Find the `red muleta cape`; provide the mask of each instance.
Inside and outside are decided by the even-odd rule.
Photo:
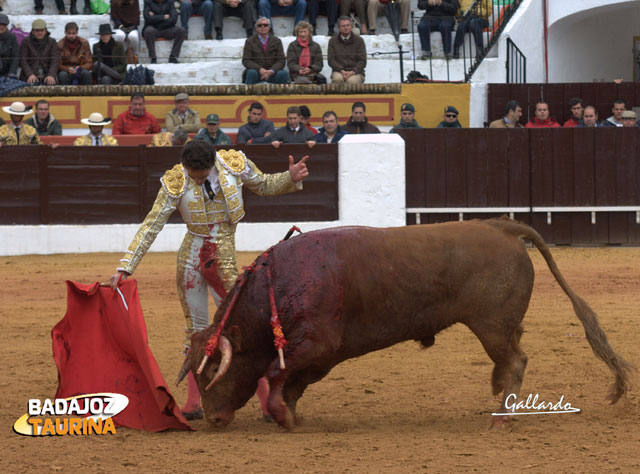
[[[119,426],[154,432],[170,429],[193,430],[183,417],[164,379],[148,345],[147,333],[135,280],[127,280],[120,283],[118,292],[99,284],[85,285],[67,280],[67,311],[65,317],[52,329],[53,355],[58,371],[58,388],[55,398],[65,398],[77,395],[104,392],[119,393],[129,397],[129,404],[122,412],[114,417],[114,423]]]

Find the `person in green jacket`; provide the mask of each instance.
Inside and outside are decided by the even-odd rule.
[[[125,75],[127,63],[125,51],[121,43],[116,42],[112,37],[113,32],[109,23],[99,25],[99,32],[100,40],[93,45],[94,70],[98,84],[108,85],[121,83]]]
[[[413,105],[409,103],[403,103],[401,106],[401,121],[391,129],[391,133],[396,133],[397,129],[422,129],[422,128],[415,119],[415,109]]]
[[[50,114],[50,105],[47,100],[41,99],[35,103],[35,115],[26,120],[25,119],[25,124],[30,125],[35,128],[39,136],[57,136],[62,135],[62,126],[54,116]]]
[[[231,145],[233,140],[220,129],[220,122],[218,114],[208,114],[206,118],[206,127],[201,129],[194,138],[194,140],[203,140],[208,142],[213,145]]]

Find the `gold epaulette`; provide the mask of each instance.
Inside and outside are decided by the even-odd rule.
[[[246,164],[246,157],[243,152],[236,150],[231,149],[227,150],[219,150],[217,154],[221,162],[227,171],[236,176],[238,176],[245,170]]]
[[[177,198],[183,195],[186,190],[187,181],[184,168],[182,164],[177,164],[170,170],[166,171],[164,175],[160,179],[162,185],[166,192],[173,198]]]

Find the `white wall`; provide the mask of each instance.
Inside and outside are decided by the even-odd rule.
[[[363,225],[379,227],[405,226],[405,142],[398,134],[381,134],[377,135],[347,135],[339,143],[339,220],[326,222],[266,223],[240,223],[236,234],[236,246],[238,251],[256,251],[263,250],[278,242],[294,223],[304,232],[322,228],[346,225]],[[125,252],[137,229],[137,225],[113,225],[71,226],[51,225],[47,226],[0,226],[0,255],[106,252]],[[186,230],[183,224],[172,224],[166,226],[152,246],[150,251],[177,251]],[[311,174],[313,174],[313,158],[307,162]]]
[[[620,78],[629,81],[633,81],[633,35],[640,36],[640,2],[619,2],[609,5],[592,8],[556,20],[549,28],[549,82],[576,82],[609,81]],[[591,4],[599,2],[585,0],[577,3]]]

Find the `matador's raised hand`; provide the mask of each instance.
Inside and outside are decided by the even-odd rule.
[[[289,170],[292,180],[296,183],[308,177],[309,173],[305,163],[309,159],[308,155],[304,156],[298,163],[294,163],[294,159],[292,155],[289,155]]]

